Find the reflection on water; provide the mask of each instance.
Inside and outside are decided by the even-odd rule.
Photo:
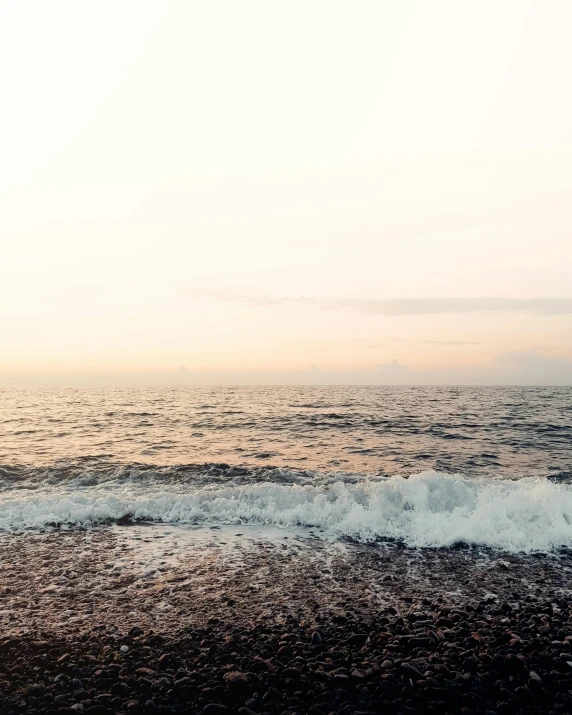
[[[93,457],[94,461],[173,465],[223,461],[236,466],[272,465],[345,472],[408,473],[431,468],[443,471],[504,476],[568,471],[572,469],[572,388],[470,388],[463,387],[269,386],[263,387],[228,387],[4,389],[0,391],[0,464],[49,464],[59,460]]]

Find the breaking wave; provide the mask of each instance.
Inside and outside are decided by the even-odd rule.
[[[461,543],[515,552],[547,552],[572,546],[572,485],[536,478],[513,480],[471,479],[427,470],[408,478],[396,477],[355,481],[335,480],[324,483],[279,483],[266,481],[257,483],[205,486],[147,481],[139,484],[114,482],[95,483],[88,478],[63,486],[32,491],[18,490],[4,493],[0,499],[0,530],[11,532],[60,528],[89,528],[102,523],[138,520],[180,525],[255,524],[283,527],[310,527],[338,538],[347,538],[364,543],[382,540],[398,540],[411,547],[448,547]]]

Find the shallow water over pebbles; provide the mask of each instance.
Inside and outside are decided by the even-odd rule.
[[[98,624],[120,623],[123,628],[133,625],[167,632],[204,623],[215,615],[223,620],[260,619],[290,615],[300,619],[313,619],[323,611],[344,613],[348,609],[365,615],[391,605],[404,610],[423,598],[438,599],[450,605],[483,599],[500,601],[572,596],[572,559],[566,554],[547,557],[504,555],[485,549],[409,549],[396,544],[363,545],[324,538],[302,531],[251,527],[187,528],[158,525],[132,525],[45,534],[1,536],[0,626],[3,632],[80,631]]]

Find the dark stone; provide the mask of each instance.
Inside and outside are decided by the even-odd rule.
[[[283,676],[286,678],[300,678],[301,674],[300,670],[296,668],[285,668],[283,672]]]
[[[528,670],[526,663],[522,659],[517,656],[512,654],[507,654],[504,659],[503,667],[506,672],[513,674],[517,674]]]
[[[116,682],[111,686],[110,691],[111,694],[117,696],[122,696],[126,694],[129,689],[128,685],[124,682]]]
[[[232,671],[234,672],[227,673],[224,678],[228,686],[233,689],[238,690],[245,692],[250,692],[252,689],[247,676],[243,673],[238,671]]]
[[[86,715],[108,715],[108,710],[104,705],[95,704],[88,708],[84,711]]]
[[[354,646],[360,647],[364,645],[368,639],[368,635],[361,633],[359,634],[355,634],[351,635],[348,639],[348,644]]]
[[[314,631],[312,634],[312,643],[315,645],[321,645],[323,640],[322,636],[318,631]]]
[[[405,676],[414,680],[422,680],[424,676],[413,666],[405,662],[401,664],[401,670]]]
[[[229,708],[223,704],[215,703],[209,703],[204,707],[202,711],[203,715],[224,715],[231,712]]]
[[[138,675],[149,677],[153,676],[156,672],[150,668],[143,667],[136,670],[135,673]]]

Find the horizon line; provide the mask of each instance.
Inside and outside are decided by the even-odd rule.
[[[90,385],[84,384],[69,384],[65,385],[54,383],[38,385],[4,385],[0,384],[0,390],[9,389],[31,389],[50,388],[73,389],[130,388],[183,388],[206,387],[211,388],[215,387],[226,388],[249,387],[379,387],[399,388],[404,387],[464,387],[497,388],[517,387],[522,388],[572,388],[572,382],[568,384],[555,384],[491,383],[362,383],[219,383],[191,383],[139,384],[127,383]]]

